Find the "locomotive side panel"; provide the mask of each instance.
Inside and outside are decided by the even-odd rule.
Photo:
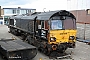
[[[16,27],[18,27],[25,30],[32,32],[34,31],[34,22],[32,20],[28,20],[21,19],[17,20],[16,21]]]
[[[9,20],[9,25],[14,25],[14,20],[12,19]]]
[[[21,28],[21,26],[20,19],[16,19],[16,26],[20,28]]]
[[[28,22],[28,31],[34,32],[34,20],[33,22],[32,20]]]
[[[27,32],[29,27],[28,24],[29,20],[20,20],[21,24],[21,29],[27,30]]]

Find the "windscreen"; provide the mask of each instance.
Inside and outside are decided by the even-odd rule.
[[[51,20],[51,29],[54,30],[58,29],[62,29],[62,21],[60,20]]]
[[[76,23],[75,19],[73,19],[69,17],[68,17],[64,20],[63,21],[63,28],[66,29],[76,29]]]

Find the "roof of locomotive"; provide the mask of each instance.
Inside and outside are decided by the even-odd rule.
[[[63,15],[67,16],[71,16],[72,18],[76,19],[74,15],[68,11],[64,10],[58,10],[60,11],[56,11],[44,12],[40,14],[38,14],[37,19],[38,20],[49,20],[51,17],[56,16],[62,16],[60,15],[64,16]]]
[[[24,16],[20,15],[16,15],[18,16],[11,16],[10,19],[19,19]]]
[[[30,20],[34,20],[37,15],[41,13],[42,12],[36,12],[29,15],[23,15],[11,16],[10,19],[17,19],[15,20],[21,19]]]
[[[36,13],[33,13],[29,16],[24,16],[20,19],[32,20],[34,20],[37,16],[37,15],[41,13],[42,12],[34,12]]]
[[[35,18],[38,20],[50,20],[50,18],[52,18],[54,16],[64,16],[62,15],[66,16],[70,16],[75,19],[76,19],[74,15],[68,11],[64,10],[60,10],[58,11],[54,11],[44,12],[40,13],[42,12],[31,14],[33,15],[27,16],[20,15],[18,16],[14,16],[10,18],[17,19],[21,19],[30,20],[34,20]],[[37,17],[38,18],[36,18],[36,17]]]
[[[34,20],[36,16],[37,15],[33,15],[31,16],[24,16],[20,19],[30,20]]]
[[[30,20],[34,20],[36,16],[37,15],[27,16],[20,15],[16,16],[13,16],[9,18],[12,19],[17,19],[15,20],[21,19]]]

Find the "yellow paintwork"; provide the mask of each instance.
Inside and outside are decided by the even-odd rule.
[[[56,42],[50,42],[50,38],[49,37],[49,41],[48,39],[49,44],[55,43],[53,44],[58,44],[67,42],[68,43],[72,43],[76,41],[77,40],[69,40],[69,36],[73,36],[76,37],[76,32],[78,31],[74,30],[51,30],[50,33],[50,37],[56,37],[54,38],[56,38]]]

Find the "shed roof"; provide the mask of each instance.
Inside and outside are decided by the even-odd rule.
[[[35,10],[37,9],[27,8],[2,8],[5,9],[15,9],[26,10]]]

